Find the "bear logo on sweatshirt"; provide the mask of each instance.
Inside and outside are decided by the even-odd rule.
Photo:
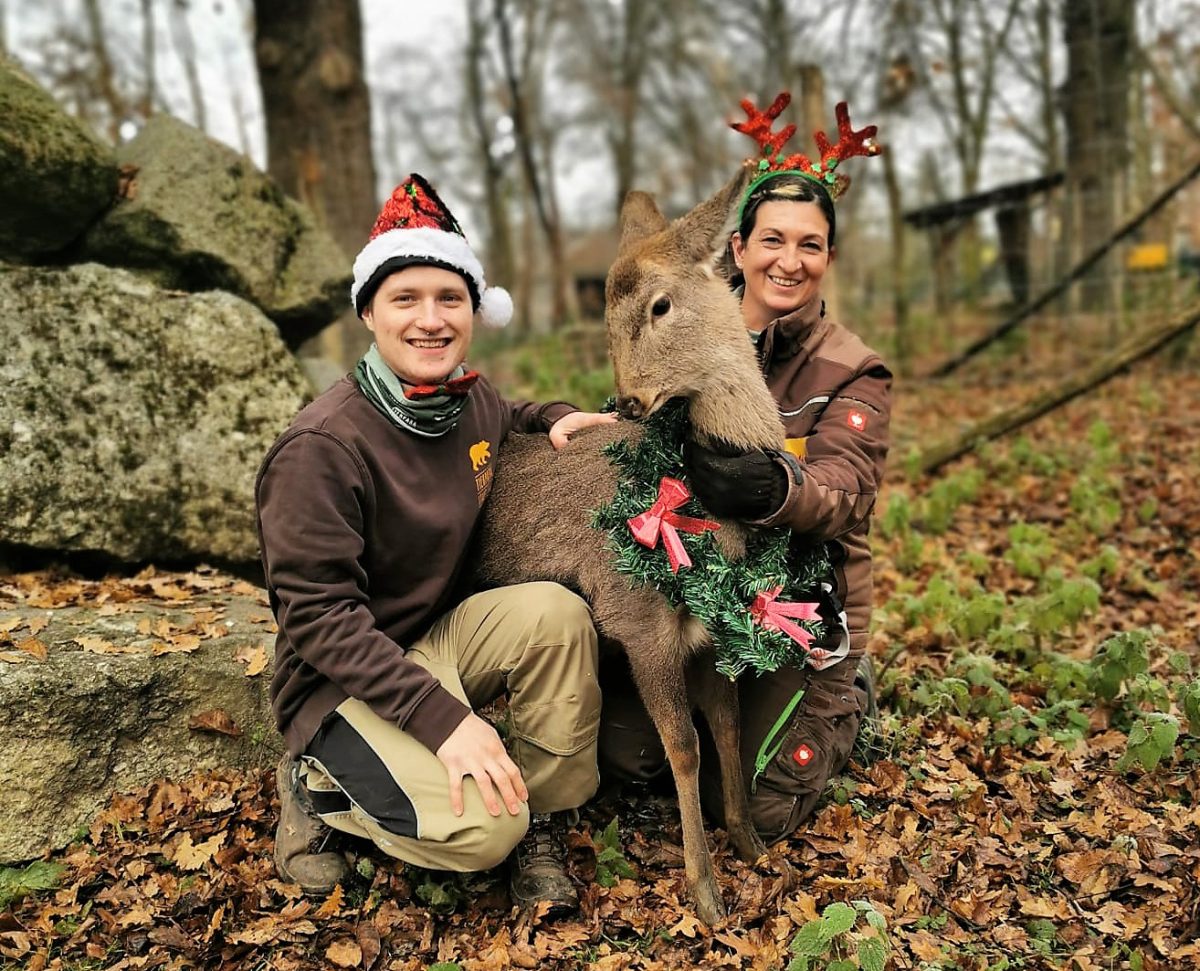
[[[468,452],[475,478],[478,505],[482,506],[491,488],[494,471],[490,461],[491,457],[490,444],[487,440],[481,440],[470,447]]]
[[[469,454],[472,464],[473,471],[478,472],[490,459],[491,455],[489,442],[485,440],[481,440],[470,447]]]

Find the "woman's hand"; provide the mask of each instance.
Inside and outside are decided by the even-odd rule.
[[[574,433],[588,427],[613,423],[619,419],[616,413],[602,413],[572,412],[557,420],[549,431],[549,438],[555,449],[561,449],[566,445]]]
[[[445,766],[449,774],[451,806],[455,816],[462,816],[464,811],[463,778],[469,775],[474,778],[489,813],[495,818],[501,815],[501,803],[496,794],[496,789],[511,816],[520,813],[520,804],[528,800],[528,792],[519,770],[509,756],[493,726],[472,711],[457,727],[436,751],[435,755]]]
[[[716,517],[749,521],[764,520],[780,510],[788,494],[788,473],[769,453],[759,450],[727,455],[710,450],[689,440],[684,447],[683,458],[693,492],[707,511]]]

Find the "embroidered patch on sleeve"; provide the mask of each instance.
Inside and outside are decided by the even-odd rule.
[[[867,416],[861,411],[857,410],[853,410],[848,413],[847,422],[849,426],[857,431],[862,432],[866,430],[868,423]]]
[[[801,766],[806,766],[810,763],[814,756],[813,750],[806,744],[802,744],[793,752],[793,759]]]

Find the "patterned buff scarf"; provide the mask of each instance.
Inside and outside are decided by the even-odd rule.
[[[440,437],[454,427],[467,401],[467,393],[422,396],[416,399],[407,399],[403,383],[388,366],[382,357],[376,344],[372,344],[355,368],[354,375],[359,387],[375,407],[396,426],[423,437]],[[462,377],[467,372],[461,365],[449,376],[448,380]]]

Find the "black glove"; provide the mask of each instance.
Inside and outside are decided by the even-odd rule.
[[[766,519],[782,507],[788,491],[788,472],[770,453],[758,450],[730,455],[725,455],[688,441],[685,445],[683,457],[693,492],[705,508],[716,517],[752,521]]]

